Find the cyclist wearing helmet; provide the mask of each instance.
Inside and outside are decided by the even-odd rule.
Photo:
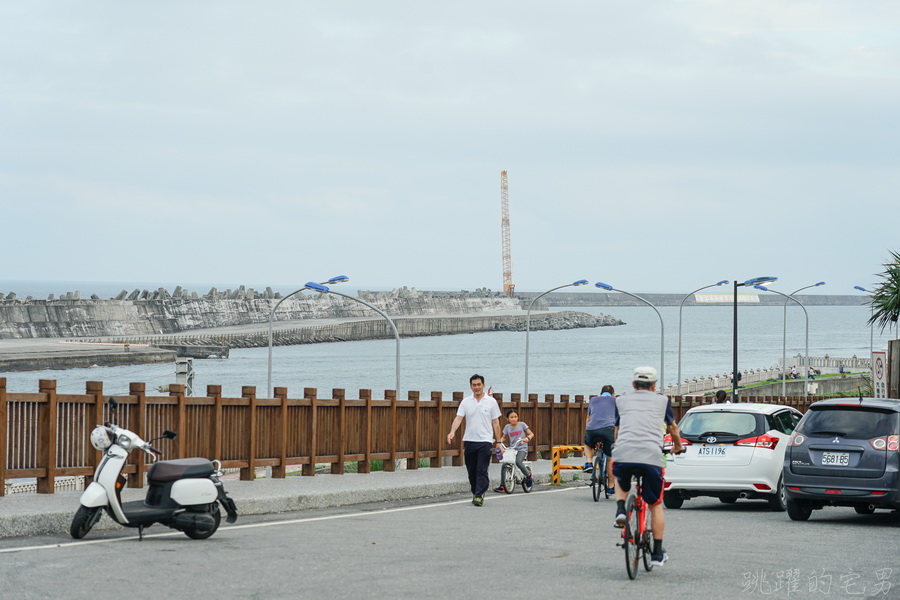
[[[660,425],[664,424],[673,441],[673,452],[677,454],[684,450],[669,399],[665,396],[656,392],[657,372],[653,367],[639,367],[635,370],[632,384],[635,391],[619,396],[616,400],[616,440],[613,452],[613,473],[616,479],[616,498],[617,502],[616,527],[623,527],[626,521],[625,501],[630,490],[632,473],[639,473],[643,475],[642,497],[650,507],[652,533],[654,538],[651,559],[652,566],[662,566],[669,558],[662,546],[665,523],[662,501],[664,480],[663,431]]]

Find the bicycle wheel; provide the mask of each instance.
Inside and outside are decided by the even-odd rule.
[[[514,490],[516,484],[513,469],[513,465],[509,463],[505,463],[502,467],[501,474],[501,481],[507,494],[511,494]]]
[[[603,461],[598,461],[596,454],[593,463],[593,470],[591,476],[591,481],[592,495],[595,502],[599,501],[603,480],[600,471],[600,465]]]
[[[533,473],[530,467],[528,467],[529,477],[523,480],[521,485],[524,492],[529,493],[533,490]],[[529,485],[529,480],[531,482]]]
[[[644,568],[648,572],[652,570],[652,566],[651,562],[652,558],[652,531],[648,528],[645,532],[641,544],[642,548],[641,552],[643,561]]]
[[[627,498],[625,507],[626,515],[626,521],[623,531],[623,543],[625,551],[626,568],[629,578],[633,580],[637,577],[640,545],[640,540],[638,512],[634,507],[635,499],[633,490]]]
[[[608,486],[609,476],[610,475],[607,471],[607,461],[604,456],[604,458],[602,461],[602,479],[605,499],[607,499],[614,494],[614,489],[612,489]]]

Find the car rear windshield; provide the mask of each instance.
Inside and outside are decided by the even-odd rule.
[[[809,411],[796,430],[810,437],[845,437],[851,439],[870,439],[895,434],[898,427],[899,414],[893,411],[883,411],[865,408],[847,407],[822,407],[824,408]]]
[[[704,434],[727,435],[743,436],[753,434],[757,426],[756,416],[750,413],[732,412],[697,412],[687,414],[679,424],[680,434],[688,436],[699,436]]]

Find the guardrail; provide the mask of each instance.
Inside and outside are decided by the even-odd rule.
[[[407,469],[418,469],[420,459],[428,459],[430,467],[439,468],[447,457],[455,467],[463,464],[462,431],[453,445],[446,444],[446,435],[464,393],[455,391],[447,401],[441,392],[432,392],[426,401],[418,391],[410,391],[406,400],[399,399],[393,390],[385,390],[384,399],[374,399],[371,390],[359,390],[358,399],[347,398],[344,389],[333,389],[330,398],[319,398],[316,388],[305,388],[301,398],[290,398],[286,387],[275,387],[273,398],[257,398],[255,386],[243,386],[240,398],[223,397],[220,385],[208,385],[205,397],[186,397],[183,384],[171,384],[167,396],[147,396],[144,383],[131,383],[127,395],[116,395],[118,424],[149,440],[172,428],[180,437],[162,446],[165,459],[202,456],[221,460],[223,468],[239,470],[241,480],[254,480],[257,469],[270,468],[274,478],[285,478],[288,466],[301,465],[302,475],[315,476],[316,464],[329,464],[331,474],[343,474],[347,462],[357,462],[357,473],[370,473],[372,461],[381,460],[386,471],[394,470],[398,460],[406,460]],[[37,393],[8,393],[6,378],[0,377],[0,483],[19,478],[36,478],[36,493],[54,493],[58,477],[92,477],[101,455],[89,443],[89,432],[98,424],[109,420],[103,382],[87,382],[85,394],[57,394],[56,380],[40,380]],[[518,393],[505,402],[501,393],[493,394],[503,409],[514,408],[536,434],[528,459],[536,460],[538,454],[583,438],[587,404],[585,395],[530,395],[526,402]],[[149,464],[142,453],[134,452],[125,468],[129,487],[141,487]],[[785,397],[743,398],[742,400],[793,405],[802,411],[819,397]],[[672,406],[677,420],[692,406],[711,402],[709,398],[673,398]]]
[[[565,465],[561,464],[561,452],[570,452],[583,453],[584,446],[554,446],[551,451],[551,485],[559,486],[561,482],[561,470],[569,469],[571,470],[576,469],[581,470],[583,465]]]

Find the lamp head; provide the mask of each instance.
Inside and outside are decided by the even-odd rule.
[[[612,291],[614,287],[610,285],[602,282],[597,282],[594,286],[608,291]]]
[[[757,285],[759,284],[752,286],[755,288],[764,291],[768,291],[770,290],[766,287],[762,285]]]
[[[868,292],[868,290],[861,286],[857,285],[853,287],[855,288],[854,289],[864,292]]]
[[[583,279],[574,282],[570,285],[574,286],[578,286],[585,285],[589,283],[587,279]]]
[[[329,288],[321,284],[314,282],[307,282],[303,288],[308,289],[322,293],[326,293],[329,292]]]
[[[727,280],[723,280],[718,282],[714,285],[719,286],[724,285],[729,283],[731,281]]]
[[[771,283],[777,280],[777,278],[769,276],[767,277],[759,277],[748,280],[743,283],[743,285],[748,286],[762,285],[764,284]]]
[[[822,281],[815,284],[814,287],[816,287],[821,286],[826,284],[824,283],[826,282]]]
[[[326,283],[328,284],[332,284],[341,283],[349,281],[349,278],[346,276],[340,275],[342,276],[338,276],[330,278]]]

